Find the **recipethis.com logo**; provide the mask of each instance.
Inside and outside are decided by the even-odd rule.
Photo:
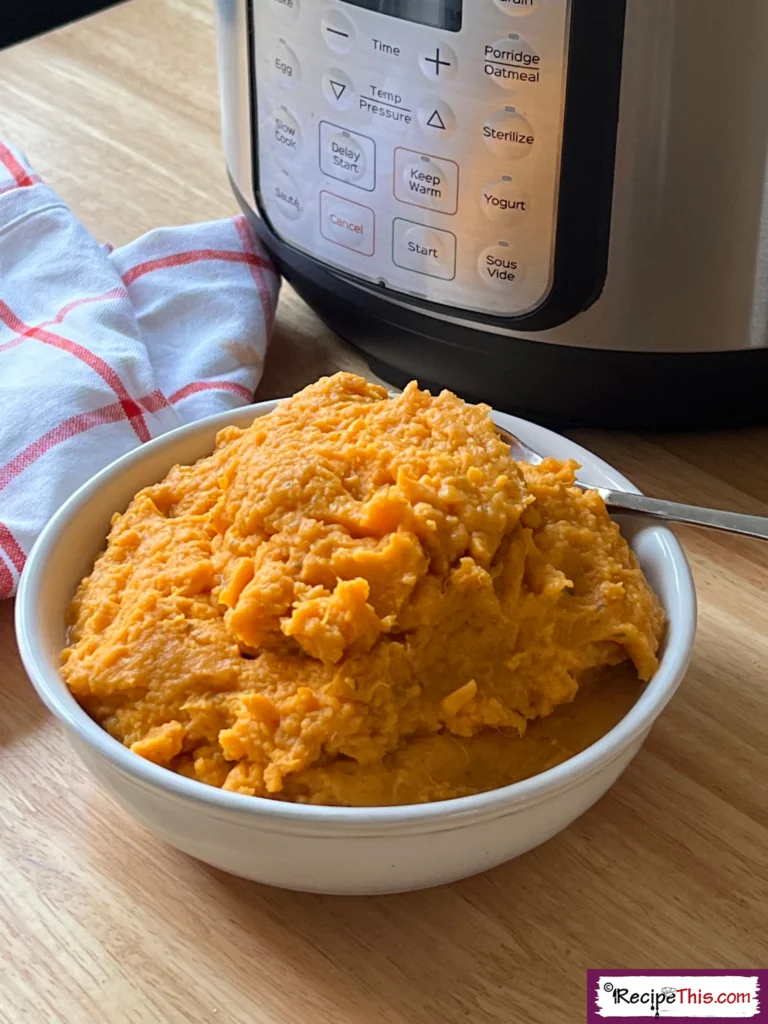
[[[615,1021],[660,1020],[703,1020],[716,1021],[749,1020],[755,1024],[768,1024],[768,1004],[764,1010],[761,1004],[761,984],[768,1000],[768,969],[751,970],[653,971],[588,970],[587,975],[587,1024],[595,1024],[610,1019]]]

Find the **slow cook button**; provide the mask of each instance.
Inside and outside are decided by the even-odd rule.
[[[289,220],[297,220],[304,211],[304,204],[301,191],[289,173],[283,170],[278,173],[274,182],[267,187],[274,200],[274,203],[278,211]]]
[[[396,218],[393,223],[393,245],[392,258],[394,264],[404,269],[428,276],[451,281],[455,277],[456,259],[456,238],[451,232],[423,225],[401,218]]]
[[[505,223],[517,222],[524,219],[530,208],[529,198],[526,193],[522,191],[511,176],[503,175],[499,179],[489,184],[482,190],[481,199],[482,210],[488,219]]]
[[[511,160],[519,159],[529,154],[536,143],[533,126],[514,107],[508,106],[490,115],[482,129],[485,143],[493,153]]]
[[[488,285],[497,291],[508,292],[514,291],[521,282],[524,276],[523,268],[516,258],[508,242],[501,241],[496,244],[489,246],[480,253],[478,260],[478,272],[482,280]]]
[[[302,140],[301,132],[297,119],[282,105],[275,112],[273,116],[273,135],[275,143],[280,152],[291,159],[295,158],[301,150]]]
[[[273,68],[276,80],[281,87],[287,89],[293,89],[298,84],[300,77],[300,65],[296,55],[283,39],[279,39],[275,51]]]
[[[323,191],[320,195],[320,226],[323,237],[336,244],[366,256],[372,256],[374,252],[375,224],[374,210],[329,192]]]
[[[401,202],[449,214],[455,214],[457,210],[459,169],[458,164],[451,160],[413,151],[402,147],[396,147],[395,152],[394,195]]]
[[[373,191],[375,187],[375,142],[368,137],[322,120],[320,124],[320,168],[324,174],[368,191]]]

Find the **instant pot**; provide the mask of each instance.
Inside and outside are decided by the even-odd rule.
[[[535,419],[608,426],[687,427],[756,422],[768,417],[768,5],[764,0],[428,0],[218,0],[219,57],[225,155],[238,198],[284,275],[329,326],[366,355],[373,370],[396,385],[413,378]]]

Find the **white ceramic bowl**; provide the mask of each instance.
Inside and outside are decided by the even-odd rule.
[[[561,831],[602,796],[636,755],[652,724],[677,689],[689,661],[695,634],[696,600],[690,570],[677,540],[667,528],[627,521],[623,526],[650,582],[667,610],[668,630],[660,668],[628,715],[598,742],[570,760],[529,780],[479,795],[431,804],[365,809],[297,805],[221,791],[173,773],[138,756],[103,731],[76,703],[59,676],[60,653],[65,644],[65,610],[80,579],[87,574],[105,539],[113,512],[124,509],[137,490],[162,478],[175,463],[190,463],[211,451],[217,430],[230,423],[244,427],[277,404],[269,402],[218,415],[169,433],[114,462],[77,491],[55,515],[34,546],[22,576],[16,606],[17,635],[23,663],[40,696],[67,731],[71,743],[99,782],[128,812],[161,839],[222,870],[268,884],[313,892],[357,894],[392,892],[432,886],[477,873],[524,853]],[[583,466],[583,477],[596,484],[634,490],[631,484],[603,461],[563,437],[515,417],[495,413],[497,422],[543,453],[576,458]]]

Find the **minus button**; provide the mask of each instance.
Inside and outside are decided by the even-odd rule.
[[[342,12],[330,9],[323,18],[322,23],[323,34],[327,47],[337,53],[346,53],[352,48],[355,36],[354,26],[351,20]]]

